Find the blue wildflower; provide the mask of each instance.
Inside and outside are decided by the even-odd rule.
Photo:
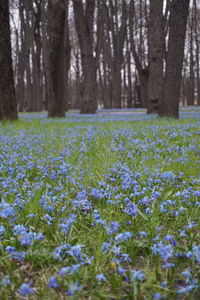
[[[115,240],[118,244],[120,241],[126,241],[131,238],[133,237],[133,233],[131,232],[124,232],[126,233],[121,233],[115,236]]]
[[[106,228],[108,234],[112,234],[117,233],[119,228],[121,225],[117,222],[116,221],[114,222],[115,221],[109,223],[109,224]]]
[[[56,277],[53,276],[49,278],[49,282],[48,287],[51,288],[55,288],[55,289],[59,287],[59,285],[57,281]]]
[[[102,246],[102,250],[103,254],[105,254],[110,250],[111,244],[109,243],[103,242]]]
[[[192,250],[193,250],[194,255],[198,263],[200,263],[200,246],[193,246]]]
[[[138,212],[138,208],[137,205],[136,205],[132,202],[130,202],[125,205],[125,209],[123,211],[128,214],[133,216],[137,216]]]
[[[131,278],[134,282],[134,280],[143,281],[145,277],[144,273],[140,270],[136,271],[138,270],[131,270]]]
[[[106,282],[107,280],[104,274],[102,272],[101,274],[97,274],[96,277],[97,281],[102,281]]]
[[[31,287],[31,283],[23,283],[20,287],[18,291],[20,295],[24,296],[28,296],[30,294],[36,293],[35,292]]]
[[[73,283],[69,284],[67,292],[67,296],[72,296],[74,293],[75,292],[81,291],[83,288],[83,286],[79,286],[79,284],[77,280],[75,283]]]
[[[0,287],[3,286],[7,286],[11,284],[10,276],[8,275],[6,275],[0,282]]]

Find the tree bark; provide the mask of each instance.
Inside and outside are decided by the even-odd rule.
[[[194,40],[193,36],[194,32],[194,7],[191,8],[188,24],[189,26],[188,25],[189,50],[189,57],[190,55],[189,64],[189,73],[188,92],[188,105],[194,105],[194,94],[195,84],[195,80],[194,63],[195,65],[194,58]]]
[[[73,4],[75,24],[79,42],[81,54],[81,59],[83,75],[83,97],[81,103],[81,107],[80,112],[83,114],[88,114],[86,113],[92,114],[96,112],[97,105],[96,92],[97,85],[96,78],[96,60],[93,53],[94,51],[94,43],[93,28],[94,18],[95,4],[95,0],[86,0],[85,9],[84,4],[82,0],[73,0]]]
[[[194,0],[194,12],[195,34],[196,56],[195,54],[196,64],[196,77],[197,95],[197,105],[200,105],[200,43],[198,31],[198,23],[199,25],[198,16],[198,11],[200,17],[200,9],[198,8],[197,7],[197,2],[198,1]]]
[[[163,91],[163,70],[164,48],[164,35],[163,12],[163,0],[150,0],[149,27],[149,31],[148,29],[149,36],[148,40],[149,44],[149,76],[148,89],[149,105],[152,109],[152,113],[158,113],[162,101]]]
[[[1,0],[0,3],[0,64],[1,68],[0,75],[0,120],[12,120],[17,119],[17,108],[15,92],[14,83],[14,78],[12,62],[11,43],[10,31],[9,14],[9,0]]]
[[[65,45],[65,37],[66,15],[66,10],[68,7],[65,0],[49,0],[48,5],[49,20],[51,21],[50,28],[50,45],[49,68],[49,88],[48,117],[65,117],[65,88],[67,72],[66,68],[67,64],[66,58],[67,60]]]
[[[169,36],[168,49],[166,63],[166,70],[164,92],[164,96],[163,103],[160,115],[169,117],[178,118],[179,116],[179,101],[181,84],[182,70],[184,54],[184,47],[186,31],[187,20],[189,8],[189,0],[173,0],[171,4],[170,14],[169,21]]]

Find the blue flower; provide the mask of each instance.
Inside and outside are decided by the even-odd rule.
[[[158,255],[159,254],[163,260],[167,261],[168,259],[173,257],[174,252],[173,248],[171,244],[167,245],[163,244],[163,243],[161,240],[159,243],[155,244],[151,247],[152,251],[152,252],[154,255]]]
[[[173,263],[166,262],[165,264],[160,267],[163,269],[171,268],[175,266],[175,264]]]
[[[70,271],[70,267],[62,267],[58,273],[60,276],[64,276],[65,275]]]
[[[148,235],[145,231],[141,231],[137,234],[141,237],[147,237]]]
[[[133,216],[137,216],[138,212],[138,208],[137,205],[136,205],[132,202],[130,202],[125,205],[125,209],[123,211],[128,214]]]
[[[11,284],[10,276],[8,275],[6,275],[0,282],[0,287],[3,286],[7,286]]]
[[[158,292],[156,293],[154,293],[153,298],[154,300],[158,300],[163,298],[162,294]]]
[[[25,296],[29,296],[27,295],[32,294],[36,292],[31,288],[31,283],[25,284],[27,283],[23,283],[20,287],[18,291],[20,295]]]
[[[193,250],[194,255],[198,263],[200,263],[200,246],[193,246],[192,250]]]
[[[175,178],[175,174],[173,172],[169,171],[167,172],[163,172],[165,173],[160,174],[161,179],[166,180],[170,180]]]
[[[48,287],[52,288],[56,288],[55,289],[59,287],[59,285],[57,281],[56,277],[53,276],[49,278],[49,282]]]
[[[131,278],[134,282],[134,280],[143,281],[145,277],[144,273],[140,270],[136,271],[138,270],[131,270]]]
[[[103,242],[102,246],[102,250],[103,254],[105,254],[110,250],[111,244],[109,243]]]
[[[162,287],[166,288],[167,286],[167,282],[165,281],[164,280],[161,284]]]
[[[3,200],[0,204],[0,216],[3,218],[7,218],[5,219],[12,217],[16,215],[16,211],[15,210],[11,204],[7,203],[4,201]]]
[[[81,291],[83,288],[83,286],[79,286],[79,284],[77,280],[75,283],[70,283],[68,287],[67,294],[68,296],[72,296],[74,293],[75,292]]]
[[[118,266],[118,272],[121,276],[122,275],[127,271],[125,269],[120,266]]]
[[[19,252],[15,251],[15,248],[11,246],[7,246],[5,249],[8,254],[11,255],[12,258],[20,262],[24,260],[26,253],[27,252],[21,251],[23,252]]]
[[[117,222],[110,222],[108,226],[106,226],[106,229],[108,234],[112,234],[117,233],[119,228],[121,225]]]
[[[104,274],[102,272],[101,274],[97,274],[96,277],[97,281],[102,281],[106,282],[107,280]]]
[[[4,226],[2,225],[0,225],[0,237],[3,236],[6,232],[6,230]]]
[[[192,285],[194,284],[190,285],[189,285],[185,287],[179,287],[179,289],[177,291],[178,294],[186,294],[192,292],[196,287],[197,289],[197,285]]]
[[[72,224],[76,222],[76,217],[78,217],[74,214],[71,214],[69,218],[67,219],[62,220],[63,223],[61,223],[58,225],[61,229],[61,232],[65,234],[67,234],[69,231],[72,225]]]
[[[120,241],[126,241],[131,238],[133,237],[133,233],[131,232],[124,232],[126,233],[121,233],[115,236],[115,240],[118,244]]]

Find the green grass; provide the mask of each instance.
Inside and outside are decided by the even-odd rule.
[[[34,293],[29,295],[29,299],[169,299],[199,299],[200,259],[200,245],[199,201],[200,189],[199,166],[200,158],[199,135],[199,121],[187,119],[177,121],[162,119],[126,121],[126,115],[124,121],[98,122],[88,120],[81,122],[75,116],[72,123],[70,119],[55,120],[35,119],[30,121],[22,120],[12,123],[7,123],[0,126],[0,221],[7,232],[0,234],[0,299],[22,299],[18,289],[24,283],[30,283]],[[64,244],[70,244],[68,251],[75,245],[84,245],[79,254],[74,256],[68,252],[63,253],[60,260],[53,257],[53,252]],[[80,265],[76,272],[70,272],[63,276],[58,274],[61,268]],[[26,252],[25,258],[20,260],[8,251],[8,246],[15,247],[16,252]],[[36,233],[43,232],[44,238],[40,240],[34,238],[30,241],[25,240],[30,232]],[[125,241],[116,241],[116,235],[127,232],[133,235]],[[83,288],[75,291],[69,297],[70,284],[77,282]],[[56,276],[59,288],[48,287],[50,276]],[[66,224],[70,219],[71,214],[77,215],[63,234],[61,224]],[[24,225],[26,233],[16,234],[16,225]],[[144,276],[134,279],[133,270],[141,270]],[[1,281],[6,275],[10,275],[10,284],[6,285]],[[96,276],[103,273],[107,281],[97,281]],[[109,249],[103,253],[102,248],[103,243],[110,243]],[[162,246],[155,254],[152,247],[159,246],[159,241]],[[14,208],[15,214],[9,216],[8,210]],[[113,228],[111,222],[118,222],[119,227]],[[182,272],[187,270],[190,272],[187,278]],[[165,268],[161,267],[167,263],[174,264]],[[145,237],[139,234],[145,230]],[[184,227],[195,222],[190,228]],[[48,217],[52,219],[48,225]],[[10,204],[9,209],[5,203]],[[121,275],[120,268],[124,270]]]

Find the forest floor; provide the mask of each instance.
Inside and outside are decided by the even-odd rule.
[[[15,299],[135,299],[200,299],[200,182],[200,119],[199,108],[189,109],[181,111],[181,120],[168,120],[136,113],[98,114],[94,116],[81,116],[74,112],[67,113],[65,119],[46,119],[46,112],[39,114],[20,114],[20,121],[0,125],[0,294],[0,300]]]

